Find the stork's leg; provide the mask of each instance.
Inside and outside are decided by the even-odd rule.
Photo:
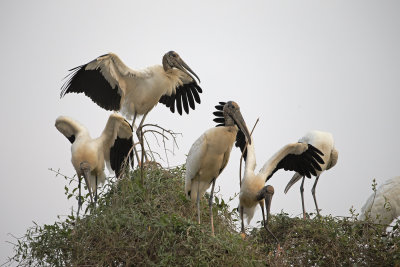
[[[197,198],[196,200],[197,206],[198,220],[198,224],[201,224],[200,215],[200,203],[199,188],[199,184],[200,184],[198,181],[197,194]]]
[[[81,182],[82,178],[78,175],[78,188],[79,192],[78,197],[78,202],[77,217],[79,217],[79,212],[81,208],[82,204],[81,193]]]
[[[140,161],[139,155],[136,149],[135,145],[134,144],[133,148],[135,155],[137,159],[138,164]],[[132,129],[136,128],[135,127],[135,123],[137,115],[137,114],[135,111],[132,123]],[[132,138],[133,140],[133,137]]]
[[[96,174],[95,185],[95,207],[96,207],[98,196],[97,192],[98,184],[98,178]]]
[[[136,121],[137,114],[135,111],[132,123],[132,128],[134,128],[135,121]]]
[[[215,179],[213,179],[211,191],[211,194],[209,200],[210,219],[211,226],[212,236],[214,236],[214,232],[213,217],[212,208],[213,200],[213,196],[215,184]]]
[[[141,134],[143,124],[146,117],[148,113],[145,113],[143,116],[141,121],[136,131],[137,137],[138,135],[139,140],[141,140],[141,136],[140,132]]]
[[[305,176],[303,176],[302,181],[300,188],[301,197],[302,203],[303,215],[303,219],[306,219],[306,215],[304,201],[304,194],[303,196],[304,188],[304,184]]]
[[[90,202],[93,203],[93,199],[92,190],[89,183],[90,170],[90,166],[88,162],[85,161],[80,164],[81,172],[82,174],[83,172],[83,177],[85,178],[85,182],[89,192]],[[79,203],[80,200],[81,202],[81,179],[82,179],[78,174],[79,184],[79,193],[78,208],[78,212],[81,207],[82,203],[83,202]]]
[[[316,209],[318,216],[320,216],[318,207],[316,198],[315,194],[315,190],[319,177],[319,175],[317,176],[311,191],[313,196]]]
[[[144,150],[143,136],[142,127],[145,119],[148,113],[148,112],[144,114],[140,123],[136,131],[136,133],[139,139],[139,141],[141,145],[142,151],[142,155],[144,152],[144,156],[146,159],[147,162],[148,160],[148,158],[146,152]],[[143,162],[142,163],[143,165]]]
[[[243,206],[241,206],[239,207],[240,211],[241,226],[241,233],[245,234],[243,233],[245,233],[244,227],[243,212]]]

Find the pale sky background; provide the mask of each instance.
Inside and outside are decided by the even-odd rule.
[[[398,150],[400,146],[399,107],[400,91],[400,1],[174,1],[0,1],[0,47],[3,52],[0,66],[1,80],[1,156],[2,183],[0,195],[1,210],[0,231],[0,264],[12,253],[12,246],[5,241],[14,241],[8,232],[20,237],[34,220],[37,224],[53,223],[58,215],[69,214],[72,205],[77,206],[75,198],[67,201],[64,192],[65,180],[47,169],[54,168],[69,176],[75,175],[70,159],[70,142],[53,127],[56,117],[60,115],[72,116],[86,126],[94,138],[100,134],[110,113],[101,109],[84,95],[67,95],[64,99],[59,98],[60,88],[69,69],[85,63],[105,53],[114,52],[131,68],[138,69],[160,63],[164,53],[174,49],[200,77],[203,90],[202,103],[188,115],[173,114],[163,105],[157,105],[145,120],[184,134],[178,141],[180,149],[170,159],[171,165],[182,164],[193,142],[206,130],[214,126],[212,113],[218,101],[236,100],[249,127],[260,117],[254,136],[259,169],[269,157],[285,144],[296,141],[309,130],[317,129],[332,132],[340,155],[337,166],[322,175],[317,187],[317,197],[323,215],[347,216],[351,206],[359,210],[370,194],[372,179],[376,178],[378,184],[389,178],[400,175]],[[294,186],[286,196],[282,191],[294,173],[279,171],[269,182],[276,188],[272,206],[272,214],[283,210],[293,216],[301,214],[299,184]],[[218,179],[216,185],[221,187],[220,195],[227,199],[239,191],[238,176],[239,151],[234,149],[227,167]],[[305,180],[306,209],[310,212],[315,209],[310,191],[314,180]],[[258,208],[253,223],[261,217]]]

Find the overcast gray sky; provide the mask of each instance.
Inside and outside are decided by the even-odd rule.
[[[78,120],[87,127],[94,138],[100,134],[110,113],[101,109],[84,95],[69,95],[59,100],[60,88],[68,69],[83,64],[106,52],[115,52],[131,68],[139,69],[161,63],[163,53],[174,49],[200,77],[203,90],[201,105],[188,115],[181,116],[171,113],[162,104],[155,107],[146,120],[184,134],[178,139],[179,149],[170,159],[171,165],[183,164],[191,144],[207,129],[214,126],[212,113],[218,101],[234,100],[239,103],[242,113],[250,129],[259,116],[260,120],[254,135],[258,168],[283,145],[296,141],[310,129],[329,131],[333,134],[339,154],[338,166],[322,175],[317,188],[317,197],[323,215],[349,215],[348,209],[353,205],[358,211],[371,192],[372,178],[380,183],[389,178],[399,175],[399,150],[400,48],[400,1],[195,1],[168,1],[0,1],[1,95],[1,159],[2,181],[0,196],[1,213],[0,228],[0,264],[13,252],[6,240],[13,241],[8,232],[20,237],[34,221],[40,224],[55,222],[57,215],[69,214],[71,206],[76,204],[76,200],[66,200],[64,193],[65,181],[47,169],[54,168],[69,176],[75,175],[70,159],[70,143],[53,127],[56,116],[67,115]],[[294,173],[279,171],[270,181],[275,188],[272,213],[283,210],[294,216],[301,214],[300,193],[296,184],[286,196],[282,191]],[[238,178],[239,151],[234,150],[228,165],[215,184],[221,187],[220,195],[227,199],[239,191]],[[307,180],[305,186],[306,209],[311,212],[314,208],[310,191],[314,181]],[[258,208],[253,223],[261,217]]]

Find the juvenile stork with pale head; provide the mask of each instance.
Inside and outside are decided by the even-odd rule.
[[[56,119],[55,126],[71,143],[71,162],[77,174],[79,191],[78,206],[78,215],[82,204],[81,195],[81,181],[83,176],[87,186],[91,200],[93,201],[92,192],[95,191],[94,201],[97,202],[97,189],[98,185],[104,183],[106,176],[104,172],[105,167],[105,163],[118,177],[123,169],[124,162],[130,163],[133,167],[133,153],[131,149],[133,145],[132,134],[132,126],[120,115],[115,113],[110,115],[106,125],[101,135],[97,138],[92,138],[86,128],[81,124],[75,120],[69,117],[61,116]]]
[[[243,131],[245,136],[249,138],[250,136],[245,122],[240,111],[238,104],[232,101],[230,101],[223,105],[221,114],[224,119],[223,125],[209,129],[202,134],[194,143],[191,147],[187,157],[186,164],[185,189],[185,193],[188,198],[197,203],[198,222],[200,225],[200,197],[204,195],[205,191],[212,185],[209,203],[211,226],[212,235],[214,235],[214,230],[212,208],[214,188],[216,180],[228,163],[233,144],[235,142],[238,131]]]
[[[62,87],[61,96],[62,97],[69,93],[83,93],[99,106],[107,110],[119,111],[129,119],[133,118],[132,126],[133,128],[137,115],[144,115],[137,129],[138,136],[146,116],[158,102],[167,106],[171,112],[175,113],[175,105],[179,114],[182,115],[182,106],[187,115],[189,112],[189,107],[194,110],[195,108],[195,102],[200,103],[200,94],[202,90],[197,83],[193,75],[200,81],[198,77],[176,52],[170,51],[163,56],[162,65],[157,65],[146,68],[142,70],[134,70],[125,65],[119,57],[113,53],[103,55],[86,64],[77,67],[70,70],[69,78]]]
[[[295,143],[287,144],[275,153],[263,166],[259,172],[255,175],[256,159],[254,147],[254,141],[247,144],[247,153],[244,157],[245,161],[245,168],[239,196],[239,208],[241,220],[241,230],[244,234],[244,227],[243,216],[247,216],[247,222],[250,223],[255,211],[256,206],[260,205],[262,211],[264,227],[273,235],[267,227],[270,215],[270,209],[274,188],[269,185],[265,186],[265,184],[273,175],[277,171],[281,169],[288,171],[296,171],[308,177],[316,174],[317,170],[321,170],[320,164],[325,163],[321,157],[323,153],[313,146],[305,143]],[[242,143],[240,147],[243,152],[246,145]],[[264,206],[267,214],[267,220],[265,220]]]
[[[316,172],[317,173],[312,175],[317,176],[311,191],[312,193],[316,209],[318,216],[320,215],[315,194],[315,189],[320,176],[323,171],[328,170],[335,166],[337,162],[338,158],[338,152],[334,145],[334,140],[332,134],[328,132],[318,131],[313,131],[306,133],[299,141],[299,142],[308,144],[312,145],[320,150],[323,154],[323,159],[324,163],[320,165],[321,169]],[[286,194],[293,184],[294,184],[302,178],[302,182],[300,188],[301,198],[302,202],[303,216],[304,220],[306,217],[306,213],[304,203],[304,198],[303,194],[304,190],[304,184],[305,176],[297,171],[287,185],[284,191]],[[310,178],[309,176],[306,177]]]

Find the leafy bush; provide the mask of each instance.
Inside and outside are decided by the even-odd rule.
[[[14,247],[15,254],[8,263],[16,263],[21,266],[130,266],[267,266],[340,266],[344,265],[371,266],[392,266],[400,264],[400,245],[399,222],[389,231],[385,232],[385,226],[357,221],[356,215],[349,218],[317,217],[307,220],[291,218],[283,212],[271,217],[269,228],[280,239],[280,248],[262,226],[252,229],[244,241],[237,231],[238,216],[236,210],[231,210],[223,199],[215,198],[214,215],[215,237],[211,236],[208,202],[203,199],[201,207],[202,224],[198,225],[195,205],[186,199],[184,192],[184,166],[168,170],[160,168],[156,165],[150,165],[145,168],[145,180],[143,186],[140,180],[140,171],[128,172],[122,179],[110,181],[100,195],[97,207],[88,206],[86,215],[76,218],[73,214],[51,225],[35,225],[28,229],[24,237],[18,240]],[[77,191],[66,189],[66,197],[72,197]],[[87,195],[82,198],[87,201]]]

